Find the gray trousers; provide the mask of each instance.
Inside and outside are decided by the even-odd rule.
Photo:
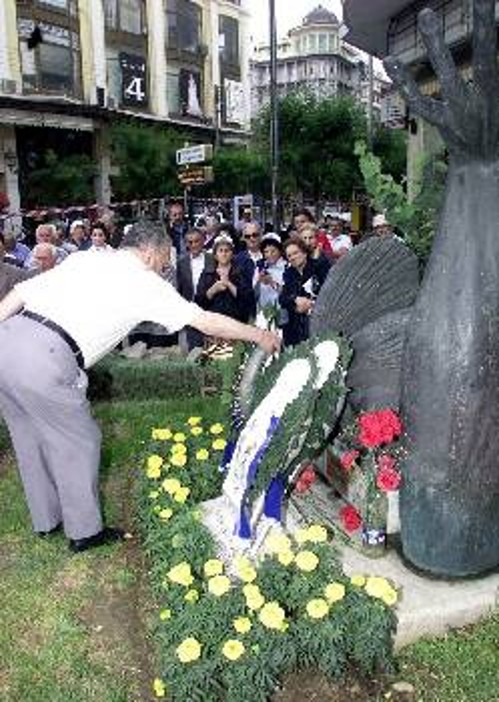
[[[98,471],[100,459],[101,432],[91,414],[86,395],[87,381],[86,374],[79,369],[72,351],[57,333],[26,317],[16,316],[0,323],[0,412],[7,423],[14,447],[34,529],[38,532],[50,530],[62,521],[67,538],[78,539],[93,535],[103,528],[98,493]]]

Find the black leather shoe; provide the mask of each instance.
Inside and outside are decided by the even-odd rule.
[[[41,538],[45,538],[54,534],[58,533],[63,530],[62,529],[62,522],[61,522],[51,529],[47,531],[42,531],[36,532],[39,537]]]
[[[89,537],[69,541],[69,547],[72,552],[79,553],[87,550],[93,548],[123,540],[125,537],[124,531],[118,528],[106,527],[103,530]]]

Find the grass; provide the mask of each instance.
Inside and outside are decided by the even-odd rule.
[[[143,702],[151,700],[150,683],[155,674],[154,653],[148,642],[148,629],[153,615],[144,576],[147,569],[136,546],[109,547],[79,556],[70,556],[62,535],[43,541],[32,534],[21,486],[12,459],[7,458],[7,471],[0,476],[0,702]],[[392,680],[387,680],[379,699],[414,700],[425,702],[499,702],[499,615],[479,625],[450,635],[443,639],[421,642],[405,650],[399,658],[400,672],[396,679],[411,683],[415,689],[414,695],[398,697],[390,688]],[[95,409],[103,434],[102,472],[105,510],[109,521],[126,522],[133,531],[132,481],[151,427],[168,424],[169,416],[181,414],[199,414],[216,419],[225,412],[216,398],[181,398],[174,401],[101,403]],[[4,428],[0,423],[0,455],[9,447]],[[329,702],[349,698],[326,694],[309,698]]]

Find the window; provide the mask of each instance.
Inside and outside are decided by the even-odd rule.
[[[104,0],[104,4],[105,24],[108,29],[124,32],[130,34],[139,35],[145,32],[145,26],[144,5],[143,0]]]
[[[167,102],[169,114],[179,115],[181,111],[180,106],[179,72],[180,71],[168,70],[167,75]]]
[[[64,10],[64,11],[68,9],[68,0],[37,0],[37,5],[41,6],[45,6],[51,9],[60,10]]]
[[[320,34],[319,37],[319,48],[318,46],[319,53],[326,53],[328,49],[327,46],[327,35],[325,34]]]
[[[49,91],[68,92],[72,89],[72,61],[70,48],[66,47],[42,43],[39,48],[39,77],[41,87]]]
[[[237,20],[226,16],[221,15],[219,18],[219,34],[225,37],[222,44],[221,59],[223,62],[234,66],[239,65],[239,24]]]
[[[194,3],[188,0],[166,0],[167,28],[167,44],[169,48],[176,49],[192,53],[197,53],[201,45],[201,9]]]

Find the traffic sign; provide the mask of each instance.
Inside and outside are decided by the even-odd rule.
[[[213,182],[214,178],[213,167],[201,166],[195,167],[189,166],[178,172],[178,177],[181,184],[185,186],[194,185],[199,185]]]
[[[185,148],[176,151],[176,161],[178,166],[201,163],[209,161],[213,158],[213,146],[210,144],[202,144]]]

